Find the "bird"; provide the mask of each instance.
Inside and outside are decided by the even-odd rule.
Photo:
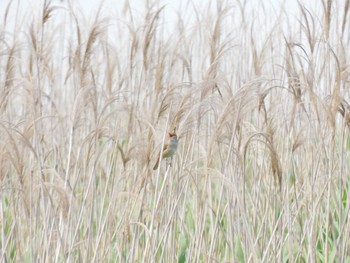
[[[168,133],[168,142],[164,143],[163,151],[160,151],[157,157],[157,160],[153,168],[153,170],[156,170],[158,168],[161,157],[164,158],[169,158],[173,156],[177,150],[178,142],[177,136],[175,132],[171,133],[172,132]],[[162,157],[161,155],[162,153]]]

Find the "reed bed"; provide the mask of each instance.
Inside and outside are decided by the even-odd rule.
[[[126,1],[121,12],[103,3],[88,17],[69,1],[44,1],[33,9],[21,8],[21,1],[11,1],[3,11],[0,44],[0,229],[0,262],[350,262],[349,182],[350,114],[349,81],[349,0],[321,0],[318,7],[299,3],[293,13],[283,3],[270,12],[266,1],[215,1],[199,6],[190,1],[181,1],[184,11],[177,12],[172,25],[165,23],[169,6],[147,0],[142,12],[136,12],[131,1]],[[175,129],[179,137],[179,148],[170,168],[163,161],[157,171],[152,170],[155,159],[167,132]]]

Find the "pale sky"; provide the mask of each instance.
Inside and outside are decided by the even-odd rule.
[[[138,14],[143,16],[144,7],[147,2],[156,2],[159,7],[165,5],[164,16],[165,22],[176,21],[176,11],[179,10],[180,14],[185,11],[188,11],[188,3],[192,3],[192,6],[200,8],[207,7],[210,3],[214,10],[216,1],[208,0],[161,0],[157,1],[137,0],[129,0],[129,2],[136,15]],[[52,0],[51,2],[53,6],[60,6],[64,8],[68,5],[68,1],[75,7],[82,12],[87,19],[93,18],[99,6],[102,4],[102,14],[106,15],[110,14],[114,15],[118,12],[121,12],[126,0]],[[225,3],[228,3],[233,6],[237,6],[239,2],[255,8],[259,7],[263,3],[266,9],[265,12],[272,16],[277,16],[278,7],[283,3],[291,16],[296,15],[298,9],[296,0],[285,0],[287,1],[279,0],[237,0],[235,1],[221,1]],[[3,17],[8,3],[11,2],[11,11],[13,12],[18,9],[22,10],[23,13],[28,12],[34,12],[40,9],[44,0],[34,0],[30,1],[24,0],[0,0],[0,17]],[[305,1],[307,4],[314,1]]]
[[[194,8],[200,13],[206,14],[209,5],[215,14],[216,2],[223,2],[225,6],[231,6],[232,23],[240,26],[240,9],[239,5],[245,4],[245,16],[251,21],[255,21],[256,24],[263,23],[265,30],[269,31],[275,24],[280,14],[280,9],[283,3],[285,12],[289,19],[294,19],[299,12],[297,5],[298,1],[294,0],[219,0],[216,1],[212,0],[51,0],[47,0],[52,6],[60,8],[54,10],[56,16],[59,14],[65,16],[69,13],[64,11],[71,3],[76,14],[83,19],[85,25],[93,24],[96,17],[97,10],[102,6],[100,18],[110,18],[112,24],[123,22],[123,9],[125,2],[129,3],[133,12],[133,16],[140,26],[144,22],[145,14],[145,5],[148,3],[156,3],[160,7],[166,5],[161,14],[160,20],[165,27],[163,32],[167,35],[173,32],[172,28],[178,20],[178,14],[183,19],[187,27],[191,27],[191,23],[196,19]],[[2,25],[6,8],[10,2],[11,4],[10,13],[8,14],[6,27],[5,31],[10,34],[14,32],[15,22],[21,27],[25,25],[35,24],[35,19],[40,19],[40,13],[45,0],[5,0],[0,0],[0,31],[4,30]],[[315,1],[305,1],[305,5],[309,4]],[[237,21],[233,20],[237,17]]]

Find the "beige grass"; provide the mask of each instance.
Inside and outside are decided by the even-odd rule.
[[[321,8],[299,5],[296,18],[283,4],[272,14],[263,2],[254,6],[228,1],[219,1],[203,8],[195,5],[191,1],[183,2],[186,10],[178,13],[174,31],[168,34],[164,14],[168,6],[159,3],[146,7],[146,12],[138,15],[127,0],[123,12],[106,13],[104,4],[89,18],[68,2],[59,7],[46,0],[34,13],[19,8],[19,2],[12,1],[3,13],[3,25],[1,29],[0,94],[0,213],[0,261],[9,262],[350,262],[349,181],[349,59],[348,1],[324,1]],[[167,132],[177,129],[181,145],[170,169],[166,169],[164,161],[155,173],[152,168],[158,151]]]

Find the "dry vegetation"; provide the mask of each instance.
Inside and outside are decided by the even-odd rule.
[[[0,194],[1,262],[350,262],[349,180],[350,116],[349,77],[349,1],[320,0],[318,9],[299,4],[296,18],[282,5],[272,13],[267,12],[262,0],[252,7],[238,0],[212,2],[211,6],[199,7],[190,2],[182,1],[186,11],[177,13],[174,29],[169,33],[164,18],[165,7],[158,3],[146,6],[145,13],[137,13],[126,0],[122,13],[106,14],[104,5],[89,18],[65,1],[59,7],[47,0],[33,12],[17,11],[19,1],[12,1],[2,15],[0,46]],[[176,128],[180,139],[180,145],[172,167],[167,170],[164,161],[156,173],[152,170],[156,153],[160,148],[166,132]]]

